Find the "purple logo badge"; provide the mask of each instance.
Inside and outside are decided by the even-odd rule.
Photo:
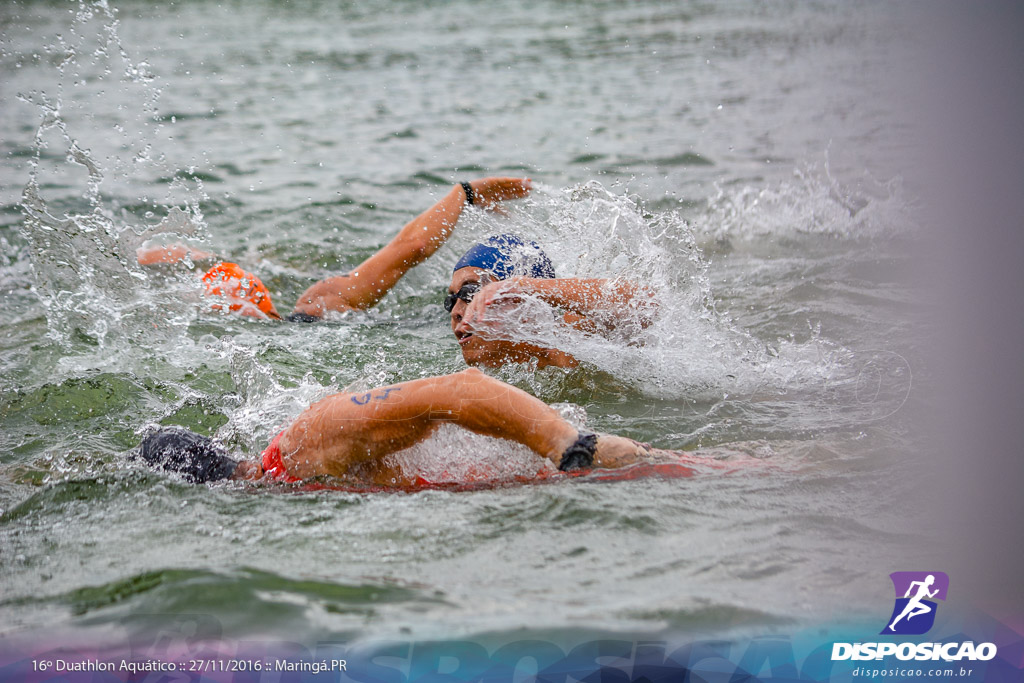
[[[918,571],[916,572],[894,572],[890,576],[894,586],[896,596],[894,608],[888,624],[881,634],[922,635],[932,628],[936,614],[937,604],[934,599],[945,601],[950,580],[945,573],[936,571]]]

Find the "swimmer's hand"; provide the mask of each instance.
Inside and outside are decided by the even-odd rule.
[[[501,201],[523,198],[528,195],[533,186],[530,178],[497,177],[488,177],[471,181],[474,198],[474,206],[485,209],[492,209]]]
[[[598,438],[597,447],[594,457],[594,466],[599,468],[612,469],[624,467],[640,463],[654,463],[675,462],[679,461],[678,455],[670,451],[652,448],[649,444],[638,442],[627,438],[611,435],[601,434]]]
[[[524,299],[517,289],[517,278],[488,283],[479,290],[468,305],[463,316],[463,322],[473,331],[481,331],[490,328],[500,327],[503,321],[502,311],[522,303]]]

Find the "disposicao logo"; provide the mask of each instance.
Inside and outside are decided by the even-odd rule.
[[[885,628],[879,635],[921,635],[927,633],[934,625],[937,608],[936,600],[946,601],[950,578],[944,573],[936,571],[917,571],[913,572],[895,572],[890,575],[895,591],[895,603]],[[879,660],[888,656],[894,656],[900,660],[986,661],[996,657],[997,649],[993,643],[981,643],[976,645],[971,641],[959,642],[900,642],[834,643],[831,660],[835,661],[844,660]]]
[[[921,635],[927,633],[933,626],[937,608],[936,599],[945,601],[949,585],[949,578],[945,573],[936,571],[924,572],[895,572],[890,575],[896,594],[895,605],[887,626],[879,633],[883,635]]]

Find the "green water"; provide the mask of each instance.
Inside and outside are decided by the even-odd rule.
[[[116,17],[90,4],[8,3],[2,12],[4,88],[0,177],[0,292],[7,314],[0,340],[0,612],[6,632],[111,632],[127,624],[188,614],[234,638],[283,633],[297,640],[388,636],[431,637],[571,628],[707,634],[803,623],[890,600],[883,578],[898,563],[922,558],[910,474],[919,443],[910,418],[929,405],[919,300],[910,267],[919,232],[912,191],[899,181],[913,143],[887,89],[888,65],[902,47],[899,19],[880,6],[537,2],[488,8],[469,3],[114,3]],[[237,453],[254,455],[310,402],[347,387],[369,387],[465,368],[440,303],[452,264],[468,245],[494,231],[511,229],[544,243],[561,275],[630,275],[658,288],[663,314],[640,344],[570,336],[563,341],[585,363],[571,371],[509,367],[497,373],[590,427],[728,460],[758,457],[771,465],[755,474],[390,495],[291,491],[238,485],[192,486],[131,463],[128,454],[148,425],[177,424],[219,438]],[[309,283],[359,263],[458,180],[487,175],[529,175],[538,191],[500,217],[469,212],[443,250],[409,274],[377,308],[312,326],[275,325],[212,315],[200,303],[193,272],[183,265],[142,272],[130,254],[176,206],[191,218],[168,229],[253,268],[285,311]],[[528,467],[534,455],[450,429],[402,458],[409,469],[466,468],[477,458]],[[74,141],[96,167],[73,160]]]

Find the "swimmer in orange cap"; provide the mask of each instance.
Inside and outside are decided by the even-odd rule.
[[[320,319],[328,312],[367,309],[378,303],[408,270],[429,258],[451,234],[462,211],[467,204],[489,209],[501,201],[525,197],[531,189],[530,180],[522,178],[491,177],[457,184],[438,202],[410,222],[387,244],[349,273],[326,278],[309,287],[299,298],[292,313],[283,319],[298,322],[312,322]],[[206,294],[220,298],[231,311],[258,318],[282,319],[271,300],[270,293],[258,277],[233,263],[219,262],[202,277]],[[137,252],[138,263],[145,265],[174,262],[185,259],[198,260],[215,259],[214,254],[179,244],[141,248]]]

